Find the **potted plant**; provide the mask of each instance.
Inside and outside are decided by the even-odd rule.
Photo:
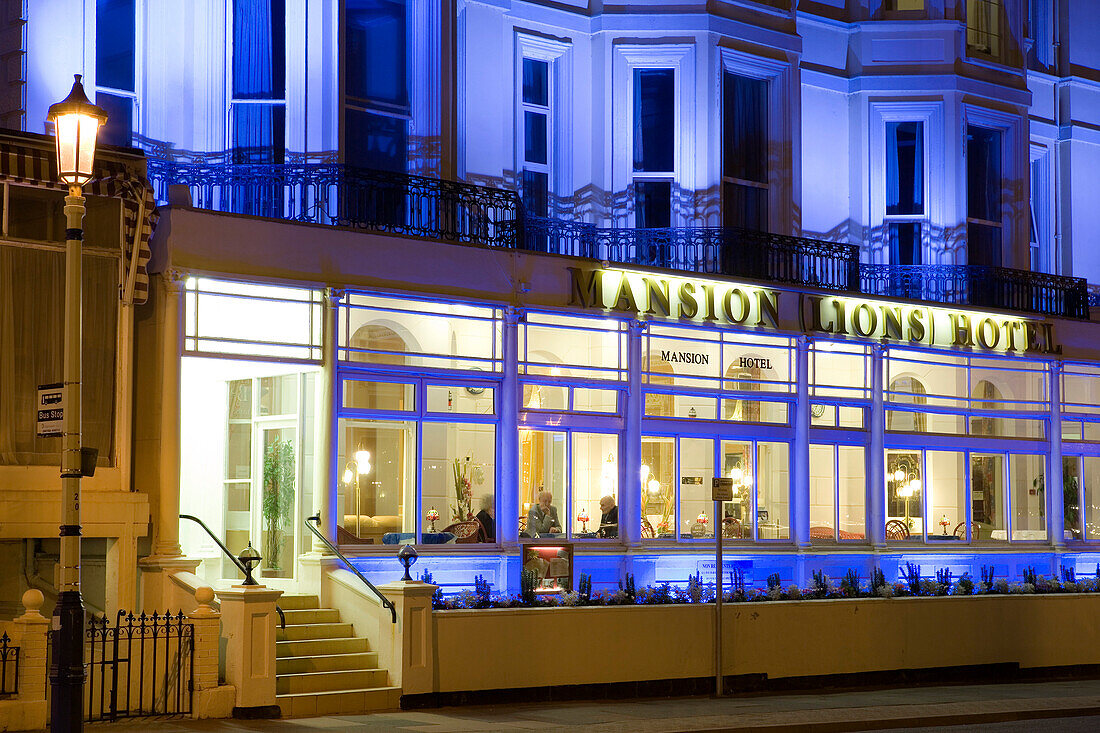
[[[293,444],[290,439],[273,441],[265,447],[263,466],[263,482],[262,515],[267,534],[265,550],[268,566],[272,570],[281,570],[280,558],[282,545],[285,541],[284,534],[290,522],[294,502],[295,474],[295,461]]]

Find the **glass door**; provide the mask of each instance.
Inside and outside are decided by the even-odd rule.
[[[260,423],[257,430],[252,505],[253,531],[252,536],[260,538],[259,545],[254,545],[261,555],[260,576],[267,578],[292,578],[295,561],[295,535],[299,453],[296,422],[280,420],[276,423]]]

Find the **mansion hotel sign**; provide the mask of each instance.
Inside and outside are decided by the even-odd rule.
[[[928,346],[970,347],[1003,352],[1061,354],[1051,324],[1016,317],[904,303],[891,303],[834,295],[799,294],[799,328],[804,332],[842,337],[857,337]],[[694,278],[667,276],[614,269],[570,268],[570,305],[647,316],[776,330],[781,330],[780,291],[757,286]]]

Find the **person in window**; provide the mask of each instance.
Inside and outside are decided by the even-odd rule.
[[[528,516],[526,533],[533,538],[543,535],[561,533],[561,526],[558,516],[557,508],[552,505],[553,496],[551,491],[543,490],[538,493],[538,503],[531,507]]]
[[[605,495],[600,500],[600,508],[602,513],[599,531],[600,536],[606,538],[617,538],[618,534],[618,510],[614,496],[609,495]]]
[[[495,542],[494,496],[492,493],[481,496],[480,503],[480,508],[475,517],[482,527],[485,542]]]

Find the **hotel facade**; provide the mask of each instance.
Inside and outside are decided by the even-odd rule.
[[[189,515],[202,520],[235,554],[250,542],[261,554],[260,582],[291,592],[317,588],[327,549],[305,527],[310,517],[359,570],[378,583],[398,577],[397,546],[410,543],[447,593],[470,587],[481,574],[499,591],[517,591],[526,548],[572,543],[575,568],[606,589],[631,572],[638,585],[714,578],[714,534],[722,535],[728,565],[759,586],[774,572],[786,583],[906,564],[1015,578],[1026,568],[1095,574],[1100,554],[1100,327],[1089,316],[1100,265],[1091,242],[1100,230],[1091,172],[1100,162],[1095,8],[1085,1],[728,2],[699,5],[327,0],[173,3],[138,0],[41,0],[11,18],[23,77],[6,91],[8,126],[41,133],[47,105],[63,97],[75,70],[108,113],[107,143],[141,149],[158,204],[147,260],[125,236],[100,275],[115,368],[103,375],[101,470],[85,489],[86,562],[105,571],[83,589],[93,608],[159,608],[170,572],[186,567],[217,588],[237,581],[236,567]],[[0,447],[1,530],[30,573],[5,579],[6,601],[49,575],[58,491],[52,439],[30,439],[29,447]],[[46,226],[36,235],[6,236],[0,251],[48,250],[59,237]],[[557,521],[547,533],[528,527],[542,492],[550,492]],[[9,157],[5,190],[49,186],[42,176],[16,176]],[[12,411],[11,445],[34,426],[25,406]],[[713,478],[732,478],[734,497],[715,512]],[[617,522],[601,522],[603,497],[617,504]],[[68,63],[53,50],[66,36]]]

